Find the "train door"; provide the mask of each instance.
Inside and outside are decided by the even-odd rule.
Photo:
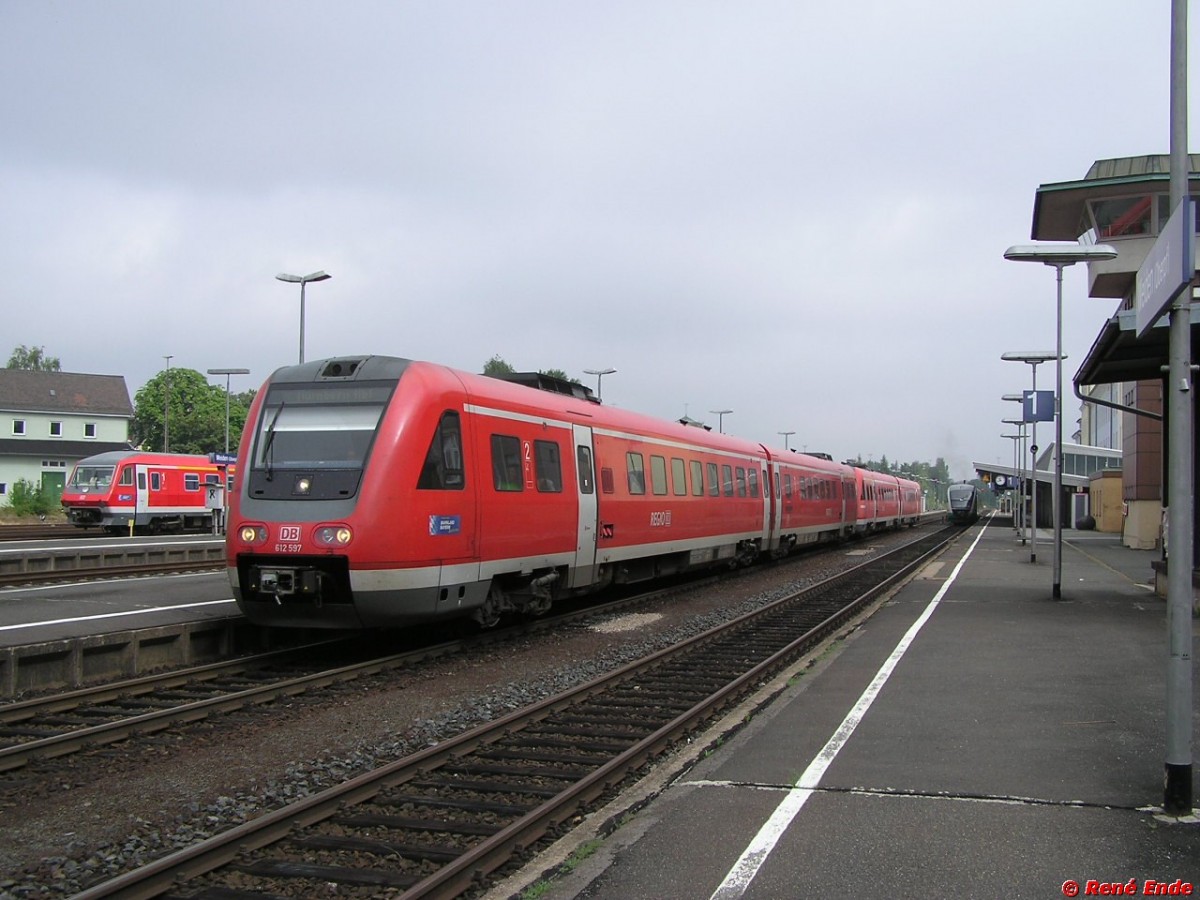
[[[577,543],[575,562],[571,570],[568,587],[574,588],[587,586],[595,581],[598,516],[598,498],[596,486],[593,435],[592,430],[589,426],[573,425],[573,442],[575,453],[578,508]]]
[[[149,470],[147,466],[139,464],[135,466],[136,480],[136,486],[134,507],[132,511],[133,520],[135,524],[139,524],[139,514],[143,511],[147,511],[150,506],[149,489],[148,485],[149,479]]]
[[[764,483],[763,488],[766,500],[766,514],[768,518],[768,538],[766,544],[766,549],[772,551],[779,547],[782,524],[782,494],[780,484],[780,469],[778,461],[770,460],[768,464],[768,468],[764,470]]]

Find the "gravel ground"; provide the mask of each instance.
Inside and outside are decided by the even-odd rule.
[[[102,876],[109,877],[273,809],[563,690],[752,609],[787,592],[863,561],[864,551],[879,550],[912,538],[908,531],[816,554],[782,567],[755,570],[742,578],[668,597],[632,614],[620,613],[432,663],[409,671],[204,722],[161,737],[114,745],[69,759],[57,784],[33,796],[19,794],[0,799],[0,899],[68,897]]]

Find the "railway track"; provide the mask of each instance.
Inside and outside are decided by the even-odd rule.
[[[136,577],[198,571],[217,571],[225,568],[224,561],[204,560],[179,560],[173,561],[119,565],[83,566],[73,569],[0,573],[0,587],[16,587],[58,582],[74,582],[101,579]]]
[[[667,594],[677,588],[665,588],[574,609],[565,606],[553,615],[434,644],[416,636],[412,648],[380,656],[370,650],[370,643],[344,638],[280,650],[0,705],[0,774],[22,768],[33,761],[50,759],[161,730],[392,670],[526,634],[560,627],[573,620],[609,613]],[[366,658],[348,662],[343,657],[333,668],[324,668],[341,647],[363,647],[346,651]]]
[[[327,895],[333,888],[341,897],[453,897],[478,887],[482,879],[545,837],[555,835],[570,817],[709,719],[820,643],[960,532],[955,527],[924,538],[740,618],[583,685],[237,827],[79,894],[79,898],[172,896],[178,898]]]
[[[51,540],[103,536],[103,531],[90,531],[65,523],[41,523],[31,524],[10,524],[0,525],[0,543],[14,541],[41,540]]]

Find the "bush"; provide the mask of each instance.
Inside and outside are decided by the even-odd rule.
[[[18,516],[45,516],[51,511],[50,501],[40,484],[36,485],[25,479],[21,479],[13,484],[9,496],[9,509]]]

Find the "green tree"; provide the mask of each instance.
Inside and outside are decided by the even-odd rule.
[[[60,360],[56,357],[50,357],[45,355],[44,347],[30,348],[20,344],[13,352],[6,366],[9,369],[19,369],[41,371],[56,372],[61,370]]]
[[[162,451],[164,442],[164,413],[169,385],[169,448],[170,452],[203,454],[224,449],[225,417],[225,387],[210,384],[200,372],[185,368],[172,368],[153,377],[135,395],[134,418],[131,424],[131,441],[146,450]],[[236,446],[247,415],[247,408],[240,394],[230,396],[230,449]]]
[[[514,367],[497,354],[496,354],[484,364],[482,374],[490,376],[500,376],[515,373]]]

